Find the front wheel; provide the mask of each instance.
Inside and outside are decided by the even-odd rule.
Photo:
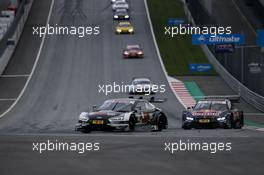
[[[129,120],[129,129],[130,131],[134,131],[135,129],[135,122],[136,124],[135,117],[133,116],[131,116]]]
[[[186,125],[188,124],[183,124],[182,127],[182,129],[187,130],[193,129],[190,127],[192,126]]]
[[[88,129],[84,129],[80,132],[85,133],[90,133],[91,131],[91,130],[87,128]]]
[[[231,129],[232,127],[232,120],[230,116],[228,118],[227,116],[225,127],[223,128],[227,129]]]

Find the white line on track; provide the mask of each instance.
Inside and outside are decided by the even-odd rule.
[[[31,75],[25,74],[23,75],[1,75],[0,77],[3,78],[17,78],[24,77],[28,77]]]
[[[46,36],[46,34],[45,34],[42,39],[41,42],[38,52],[37,56],[35,61],[31,72],[24,87],[23,88],[18,97],[15,101],[5,112],[0,115],[0,118],[4,117],[7,113],[11,111],[15,105],[16,105],[23,95],[31,79],[33,74],[34,74],[37,64],[40,58],[41,52],[44,45],[45,40]],[[48,17],[46,22],[46,26],[48,26],[51,16],[54,5],[54,0],[52,0],[51,5],[49,11]]]
[[[5,98],[1,99],[0,100],[1,101],[15,101],[17,99],[15,98],[8,98],[4,99]]]
[[[257,128],[259,129],[255,129],[258,131],[264,132],[264,128]]]

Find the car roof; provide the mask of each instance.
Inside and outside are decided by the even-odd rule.
[[[138,48],[139,50],[140,46],[138,45],[127,45],[126,49],[127,47],[127,49]]]
[[[134,78],[133,81],[150,81],[150,79],[148,78],[143,77],[141,78]]]

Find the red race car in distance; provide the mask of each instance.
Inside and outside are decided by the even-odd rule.
[[[144,53],[142,48],[138,45],[127,45],[125,49],[123,51],[123,57],[126,58],[142,58],[144,57]]]

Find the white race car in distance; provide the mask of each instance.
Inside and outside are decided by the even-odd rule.
[[[115,11],[118,9],[124,9],[129,10],[129,4],[125,2],[117,2],[112,5],[112,10]]]
[[[126,2],[126,0],[111,0],[111,2],[112,4],[122,2]]]
[[[154,85],[149,78],[139,77],[141,78],[133,78],[132,83],[130,86],[129,93],[132,94],[144,94],[149,95],[154,93],[153,91],[153,87]]]

